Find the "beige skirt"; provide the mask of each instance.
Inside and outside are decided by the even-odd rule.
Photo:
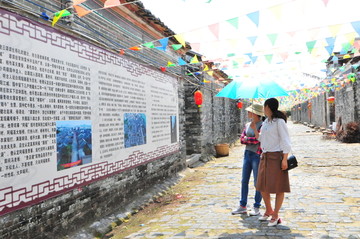
[[[257,180],[256,189],[261,192],[273,193],[290,192],[290,187],[289,180],[288,171],[281,170],[281,163],[283,155],[282,152],[266,152],[261,155],[261,158],[258,171],[258,175]]]

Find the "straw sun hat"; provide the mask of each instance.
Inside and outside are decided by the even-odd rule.
[[[245,109],[246,111],[251,112],[255,114],[260,116],[264,116],[263,107],[262,105],[254,103],[255,104],[253,104]]]

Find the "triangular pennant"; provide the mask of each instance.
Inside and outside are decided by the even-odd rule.
[[[332,54],[334,49],[334,45],[329,45],[331,46],[325,46],[325,48],[329,54],[330,56]]]
[[[66,9],[59,11],[54,13],[54,16],[63,17],[71,15],[71,13]]]
[[[80,4],[88,0],[73,0],[73,6],[79,5]]]
[[[274,45],[276,40],[278,36],[278,34],[274,33],[276,34],[267,34],[267,35],[271,42],[274,47]]]
[[[250,36],[252,37],[247,37],[247,38],[251,43],[253,47],[257,39],[257,36]]]
[[[326,37],[326,41],[328,45],[329,46],[334,46],[335,45],[336,37],[328,37],[327,39]]]
[[[237,29],[238,29],[239,18],[237,16],[236,18],[228,19],[227,22],[229,23]]]
[[[191,47],[191,49],[192,47],[195,52],[200,52],[200,49],[201,43],[190,43]]]
[[[233,68],[238,68],[239,67],[239,63],[236,61],[232,61],[232,64]]]
[[[350,45],[353,45],[354,41],[355,41],[356,33],[352,32],[351,33],[345,34],[345,37]]]
[[[196,55],[191,59],[190,64],[199,63],[199,61],[197,57],[197,55]]]
[[[175,64],[169,61],[168,60],[167,67],[171,67],[176,66]]]
[[[253,20],[253,22],[258,28],[259,24],[259,11],[258,11],[251,13],[247,14],[247,16],[252,22]]]
[[[68,16],[72,14],[67,10],[65,9],[62,10],[54,13],[53,21],[52,22],[52,26],[54,26],[58,21],[61,17]]]
[[[148,42],[143,44],[142,45],[148,48],[155,48],[154,43],[152,42]]]
[[[359,36],[360,36],[360,21],[355,21],[357,22],[351,22],[351,24],[352,26]]]
[[[326,7],[327,5],[329,1],[330,0],[322,0],[324,3]]]
[[[173,49],[174,51],[175,49],[175,51],[180,49],[184,46],[181,44],[173,44],[171,45]]]
[[[205,66],[203,70],[204,71],[208,71],[209,69],[209,68],[205,63]]]
[[[47,12],[42,12],[40,16],[41,18],[47,21],[51,18],[45,13]]]
[[[106,0],[104,4],[104,8],[109,8],[121,5],[121,4],[119,0]]]
[[[306,45],[308,49],[308,52],[311,53],[314,48],[315,45],[317,41],[315,40],[313,41],[306,42]]]
[[[178,60],[178,65],[182,66],[183,65],[187,65],[187,64],[183,59],[179,57]]]
[[[288,52],[281,52],[280,55],[284,62],[287,58],[288,58],[289,54]]]
[[[92,12],[91,10],[84,9],[83,7],[74,5],[75,6],[73,6],[78,16],[78,17],[82,17]]]
[[[215,23],[217,24],[213,24],[208,26],[211,32],[215,35],[216,39],[219,39],[219,23]]]
[[[352,45],[349,43],[343,43],[342,46],[341,54],[346,54],[350,49]]]
[[[213,76],[213,73],[215,72],[211,71],[207,71],[207,74],[211,76]]]
[[[165,38],[158,40],[161,44],[163,47],[167,47],[169,39],[168,37],[166,38]]]
[[[163,51],[167,51],[166,50],[168,44],[169,38],[165,38],[158,40],[161,44],[163,46],[159,47],[155,47],[158,49]]]
[[[333,25],[329,26],[329,31],[330,31],[332,35],[330,36],[336,37],[338,34],[342,26],[342,24],[336,24],[338,25]]]
[[[270,8],[269,9],[274,15],[277,20],[280,20],[282,15],[282,5],[278,5]]]
[[[270,63],[271,63],[273,56],[273,54],[267,54],[269,55],[265,55],[265,57],[269,64]]]
[[[138,46],[134,46],[127,49],[135,51],[140,51],[142,48]]]
[[[296,31],[292,31],[294,32],[288,32],[286,33],[292,37],[294,37],[296,33]]]
[[[181,44],[185,47],[186,45],[186,43],[182,35],[176,34],[178,35],[174,35],[175,39]]]
[[[353,45],[356,49],[360,49],[360,40],[356,40],[358,41],[355,41]]]
[[[256,61],[257,61],[258,57],[259,56],[253,56],[251,57],[251,61],[254,65]]]

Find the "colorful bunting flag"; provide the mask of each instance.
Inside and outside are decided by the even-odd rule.
[[[197,55],[196,55],[191,59],[190,64],[200,63],[199,62],[199,61],[197,57]]]
[[[274,45],[276,40],[278,36],[278,34],[274,33],[276,34],[269,34],[267,35],[271,42],[274,47]]]
[[[183,65],[187,65],[187,64],[183,59],[179,57],[178,60],[178,65],[182,66]]]
[[[247,39],[251,42],[252,46],[254,46],[256,39],[257,41],[257,36],[250,36],[252,37],[247,37]]]
[[[306,45],[308,49],[308,51],[311,55],[311,51],[312,52],[317,41],[315,40],[313,41],[306,42]]]
[[[215,35],[216,39],[219,39],[219,23],[215,23],[217,24],[213,24],[208,26],[211,32]]]
[[[269,54],[265,55],[265,57],[269,64],[270,63],[271,63],[273,56],[273,54]]]
[[[104,8],[109,8],[121,5],[121,4],[119,0],[106,0],[104,4]]]
[[[239,18],[237,16],[236,18],[228,19],[227,22],[229,23],[237,29],[238,29]]]
[[[336,37],[328,37],[327,36],[326,41],[329,46],[334,46],[335,45]]]
[[[325,6],[326,8],[327,6],[327,5],[329,1],[330,0],[321,0],[324,2]]]
[[[282,14],[282,10],[283,6],[282,5],[278,5],[270,8],[269,9],[274,15],[277,20],[281,20]]]
[[[167,67],[171,67],[176,66],[175,64],[169,61],[168,60]]]
[[[258,28],[259,24],[259,11],[255,11],[257,12],[254,12],[247,14],[247,16]]]
[[[329,54],[330,56],[332,54],[334,49],[334,45],[328,45],[330,46],[325,46],[325,48]]]
[[[329,31],[331,32],[332,36],[332,37],[336,37],[337,36],[339,32],[342,27],[342,24],[336,24],[338,25],[333,25],[329,26]]]
[[[142,45],[148,48],[155,48],[154,43],[152,42],[148,42],[143,44]]]
[[[251,61],[254,65],[256,61],[257,61],[258,57],[259,56],[253,56],[251,57]]]
[[[175,39],[181,44],[185,47],[186,45],[186,43],[182,35],[178,34],[173,36],[175,37]]]
[[[163,46],[159,47],[155,47],[158,49],[163,51],[167,51],[166,50],[168,44],[169,38],[167,38],[169,37],[158,40],[161,44]]]
[[[175,49],[175,51],[180,49],[184,46],[181,44],[173,44],[171,45],[173,49],[174,51]]]
[[[54,26],[58,21],[61,17],[63,17],[71,15],[71,14],[68,10],[64,9],[60,11],[54,13],[53,21],[52,22],[52,26]]]
[[[88,0],[73,0],[73,6],[79,5],[80,4]]]
[[[127,49],[130,49],[128,50],[138,51],[142,50],[142,48],[138,46],[134,46]]]
[[[91,10],[84,9],[84,8],[80,6],[75,5],[73,6],[77,14],[80,18],[92,12]]]

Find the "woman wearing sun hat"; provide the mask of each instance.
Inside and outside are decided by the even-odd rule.
[[[258,169],[260,158],[261,150],[260,143],[255,137],[254,130],[250,126],[252,121],[256,126],[258,132],[262,126],[263,106],[259,104],[253,104],[245,109],[248,113],[248,117],[251,121],[246,124],[243,131],[241,135],[241,143],[246,145],[244,153],[243,167],[242,169],[241,196],[240,203],[239,207],[232,212],[233,215],[238,214],[243,214],[247,213],[247,202],[249,187],[249,182],[252,171],[253,173],[254,181],[254,185],[256,185]],[[261,203],[262,197],[260,192],[256,190],[255,195],[255,202],[253,205],[253,209],[250,213],[251,216],[255,216],[260,214],[259,210]]]

